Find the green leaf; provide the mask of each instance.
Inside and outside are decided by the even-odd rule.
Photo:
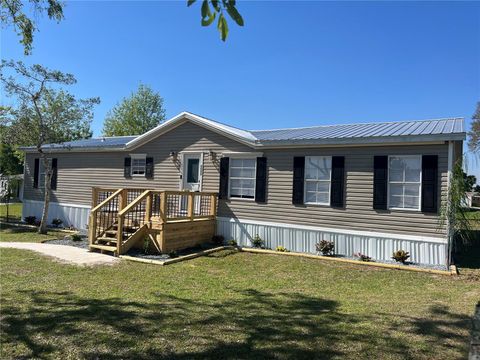
[[[244,21],[242,17],[238,11],[235,7],[235,5],[230,2],[229,2],[227,7],[226,8],[228,13],[233,20],[240,26],[244,26]]]
[[[212,24],[215,19],[216,15],[216,13],[212,13],[210,17],[206,19],[202,19],[201,24],[203,26],[208,26]]]
[[[221,11],[220,7],[219,2],[218,0],[211,0],[212,5],[217,12],[220,12]]]
[[[196,0],[188,0],[187,3],[187,7],[189,7],[193,4],[194,4]]]
[[[225,41],[228,35],[228,25],[226,20],[222,13],[219,18],[218,21],[217,28],[220,34],[222,41]]]
[[[211,17],[210,6],[209,8],[208,0],[203,0],[202,7],[201,6],[201,11],[202,19],[205,19]]]

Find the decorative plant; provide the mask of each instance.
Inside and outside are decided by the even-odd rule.
[[[212,237],[212,242],[216,245],[223,245],[225,238],[224,240],[224,236],[220,235],[215,235],[213,236]]]
[[[71,236],[71,240],[76,242],[81,241],[82,241],[82,236],[78,234],[72,234]]]
[[[150,237],[148,236],[147,235],[144,239],[143,246],[143,250],[144,254],[148,255],[149,254],[150,242]]]
[[[52,224],[53,226],[58,228],[63,222],[64,221],[58,218],[54,218],[52,221]]]
[[[29,225],[35,225],[36,221],[36,217],[34,216],[28,216],[24,218],[25,223]]]
[[[357,253],[352,254],[361,261],[369,262],[372,261],[372,258],[366,255],[359,252]]]
[[[173,250],[174,251],[170,251],[168,255],[169,255],[170,258],[174,258],[178,257],[178,255],[177,251]]]
[[[316,248],[317,252],[321,252],[322,254],[327,256],[332,255],[334,254],[334,250],[335,246],[333,241],[323,240],[316,244]]]
[[[398,262],[405,264],[408,259],[409,258],[410,258],[409,252],[407,252],[403,250],[399,250],[395,252],[394,251],[392,258],[393,259]]]
[[[257,248],[261,248],[264,244],[264,242],[261,237],[257,234],[256,234],[254,238],[253,238],[251,242],[252,242],[253,247]]]
[[[276,249],[276,251],[281,252],[288,252],[288,250],[283,246],[277,246]]]
[[[228,241],[228,245],[231,246],[237,246],[237,242],[233,239],[232,239]]]

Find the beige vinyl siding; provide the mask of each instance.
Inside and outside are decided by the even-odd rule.
[[[259,204],[247,199],[235,199],[219,202],[219,216],[334,228],[399,233],[432,236],[443,235],[444,231],[438,232],[438,215],[411,211],[376,211],[372,209],[373,183],[373,155],[385,155],[434,154],[439,156],[439,182],[441,186],[441,196],[446,197],[448,144],[435,145],[381,146],[342,147],[292,150],[286,149],[266,150],[262,151],[267,158],[268,173],[267,204]],[[218,191],[219,177],[219,156],[213,161],[209,155],[209,151],[213,151],[219,155],[223,152],[245,152],[259,151],[193,124],[186,123],[134,150],[126,152],[70,153],[54,154],[58,161],[58,177],[57,190],[53,192],[52,201],[74,204],[91,204],[91,186],[108,187],[131,187],[165,189],[178,189],[180,183],[181,165],[178,160],[175,164],[169,155],[170,151],[200,151],[204,153],[203,191]],[[345,193],[346,205],[344,209],[337,209],[326,206],[296,206],[292,204],[293,156],[330,155],[345,156],[346,186]],[[154,179],[137,178],[125,179],[123,175],[123,159],[131,153],[144,153],[154,158]],[[34,154],[28,154],[26,160],[25,199],[42,200],[42,189],[32,189]]]

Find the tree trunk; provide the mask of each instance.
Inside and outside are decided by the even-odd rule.
[[[42,160],[45,171],[44,197],[44,204],[41,221],[38,231],[39,234],[47,234],[47,223],[49,207],[51,187],[51,183],[52,171],[50,164],[45,154],[42,153]]]

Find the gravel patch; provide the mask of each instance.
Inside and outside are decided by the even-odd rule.
[[[66,236],[62,239],[57,239],[44,241],[44,243],[49,244],[63,245],[77,247],[77,248],[88,249],[89,247],[88,239],[83,237],[81,241],[74,241],[69,237],[71,236]]]
[[[133,248],[128,251],[126,255],[143,259],[153,260],[160,261],[165,261],[176,257],[188,255],[196,253],[205,250],[217,247],[220,245],[216,245],[207,243],[200,246],[195,247],[182,250],[176,251],[177,256],[173,256],[170,254],[145,254],[142,249]]]

